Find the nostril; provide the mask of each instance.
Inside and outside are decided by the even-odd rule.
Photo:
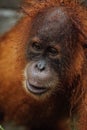
[[[46,65],[45,61],[42,60],[40,61],[36,64],[36,68],[40,71],[46,70],[45,69]]]
[[[45,69],[45,65],[41,63],[38,63],[38,69],[43,70]]]

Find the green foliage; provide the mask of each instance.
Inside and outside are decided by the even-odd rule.
[[[0,130],[4,130],[2,126],[0,124]]]

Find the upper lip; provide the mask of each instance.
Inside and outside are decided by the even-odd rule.
[[[27,82],[27,87],[30,92],[34,94],[39,94],[39,95],[44,93],[49,89],[47,87],[43,87],[38,85],[39,86],[31,84],[28,80]]]

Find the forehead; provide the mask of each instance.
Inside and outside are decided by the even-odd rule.
[[[57,40],[65,34],[66,36],[66,34],[69,35],[66,33],[70,33],[70,29],[72,24],[71,23],[70,19],[66,10],[64,9],[66,8],[60,7],[52,7],[42,12],[37,15],[32,26],[32,29],[33,35],[37,35],[38,37],[42,39],[45,38],[43,39],[48,39],[50,40],[55,39]]]

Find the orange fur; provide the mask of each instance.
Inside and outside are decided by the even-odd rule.
[[[47,109],[43,109],[41,106],[45,106],[43,105],[45,104],[43,100],[39,101],[35,99],[32,100],[32,95],[29,95],[26,91],[24,86],[24,82],[25,78],[24,73],[27,62],[25,59],[24,48],[25,50],[25,43],[26,45],[29,38],[29,33],[33,19],[37,14],[45,9],[50,7],[62,5],[63,4],[69,12],[68,12],[70,17],[76,25],[79,30],[79,37],[83,45],[86,42],[87,38],[87,10],[79,5],[77,1],[75,0],[69,1],[71,0],[63,0],[61,3],[61,0],[44,0],[41,2],[37,0],[36,1],[32,0],[33,1],[28,0],[24,0],[22,5],[21,8],[25,15],[12,30],[0,38],[0,106],[5,116],[4,117],[4,121],[7,121],[13,119],[19,124],[23,125],[27,124],[27,117],[29,109],[30,111],[31,114],[34,110],[34,115],[36,111],[37,113],[38,105],[40,105],[41,111],[45,112],[43,111]],[[87,96],[84,95],[82,95],[81,99],[83,99],[83,105],[82,103],[79,110],[78,110],[81,115],[80,114],[80,119],[78,123],[77,124],[79,129],[77,130],[87,130]],[[83,81],[84,75],[82,78],[84,86],[83,91],[85,91],[86,95],[87,95],[87,79],[86,77]],[[77,68],[80,67],[80,61],[82,60],[81,58],[75,62],[79,66],[75,69],[79,69]],[[75,97],[71,99],[73,105],[78,95],[78,92],[75,99]],[[67,123],[67,121],[63,120],[60,124],[64,124],[64,128]],[[50,110],[49,108],[49,113],[47,112],[45,113],[49,116]],[[33,108],[35,109],[33,110],[30,109],[29,106]],[[85,102],[84,100],[84,96],[85,96]],[[16,109],[21,108],[18,110]],[[62,129],[65,130],[65,128]],[[73,72],[73,67],[72,70]],[[31,120],[33,119],[28,119]]]

